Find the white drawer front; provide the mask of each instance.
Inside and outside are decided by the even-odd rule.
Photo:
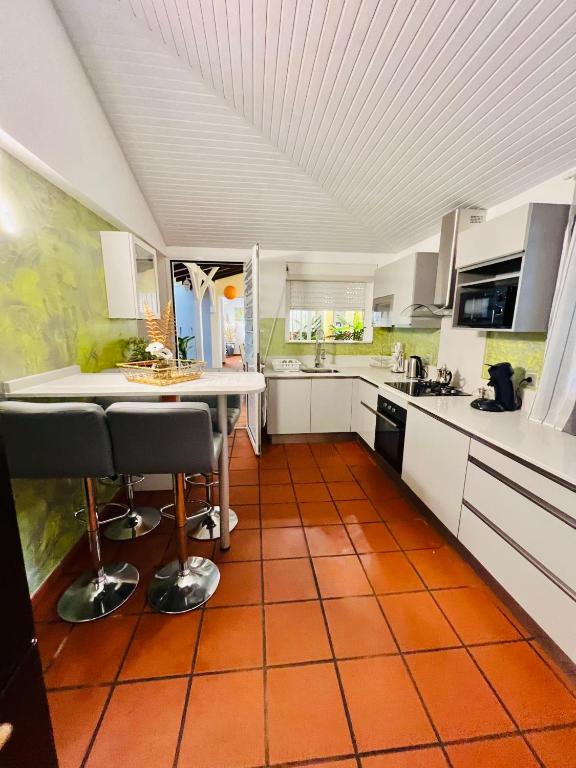
[[[459,536],[460,541],[573,661],[576,661],[576,602],[564,592],[467,508],[463,506],[461,517]]]
[[[481,443],[476,440],[471,439],[470,454],[538,497],[545,500],[576,520],[576,493],[557,482]]]
[[[576,530],[537,504],[519,493],[474,464],[469,462],[466,477],[464,492],[464,500],[468,502],[518,544],[570,587],[576,590]]]

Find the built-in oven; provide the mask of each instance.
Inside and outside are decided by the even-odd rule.
[[[489,328],[502,329],[511,328],[513,323],[518,283],[517,278],[510,280],[497,280],[478,285],[461,285],[459,294],[457,325],[476,328]]]
[[[375,451],[381,457],[399,473],[401,472],[402,464],[406,423],[407,413],[406,409],[379,394],[376,416]]]

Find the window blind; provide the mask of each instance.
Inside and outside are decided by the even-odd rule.
[[[365,307],[365,300],[366,282],[354,282],[311,280],[302,281],[292,280],[288,282],[290,309],[313,310],[319,310],[328,309],[338,311],[363,311]]]

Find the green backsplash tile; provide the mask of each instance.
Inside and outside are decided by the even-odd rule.
[[[417,354],[423,357],[429,357],[431,363],[435,364],[437,360],[440,332],[437,328],[429,330],[385,328],[374,328],[373,343],[363,343],[337,344],[327,341],[325,346],[328,352],[333,353],[338,356],[362,355],[369,356],[381,354],[390,355],[395,342],[400,341],[404,346],[406,355]],[[262,318],[260,322],[261,334],[261,350],[262,356],[273,357],[299,357],[314,354],[314,345],[309,343],[290,343],[285,341],[285,318],[279,318],[275,321],[271,318]]]
[[[122,339],[137,334],[136,320],[110,320],[107,315],[107,304],[99,232],[115,228],[110,224],[6,153],[0,151],[0,334],[0,381],[78,363],[84,371],[95,371],[112,366],[122,358]],[[82,525],[74,520],[73,513],[82,503],[81,485],[77,482],[56,480],[52,481],[14,481],[14,490],[30,589],[35,590],[56,566],[82,533]]]
[[[546,337],[546,333],[519,333],[487,332],[484,360],[483,378],[488,378],[487,365],[502,362],[510,362],[513,368],[520,367],[540,375],[543,365]]]

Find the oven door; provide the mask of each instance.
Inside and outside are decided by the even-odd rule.
[[[375,443],[375,451],[381,457],[399,473],[401,472],[402,465],[405,431],[405,424],[398,423],[379,411],[376,411],[376,418]]]

